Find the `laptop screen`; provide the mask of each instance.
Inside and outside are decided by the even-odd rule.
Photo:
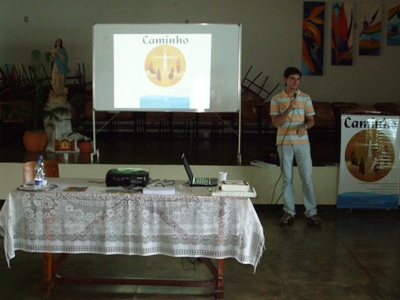
[[[193,174],[189,165],[187,159],[185,155],[185,153],[182,154],[182,159],[184,166],[185,169],[188,176],[190,182],[194,181],[193,180]]]

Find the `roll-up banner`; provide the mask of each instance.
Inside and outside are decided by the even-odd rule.
[[[399,120],[399,116],[363,115],[342,115],[341,120],[341,149],[339,181],[337,204],[337,208],[398,209],[399,205],[399,129],[398,131]]]

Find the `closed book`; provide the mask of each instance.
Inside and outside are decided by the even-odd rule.
[[[227,197],[238,197],[253,198],[257,198],[257,194],[254,188],[250,186],[250,190],[245,192],[241,191],[223,191],[222,192],[221,187],[216,186],[218,187],[213,187],[212,194],[212,196]]]
[[[221,182],[221,190],[224,191],[237,191],[246,192],[250,191],[250,186],[248,182],[241,180],[227,180]]]
[[[175,193],[175,188],[171,187],[146,187],[144,188],[143,189],[143,194],[151,194],[168,195],[174,195]]]

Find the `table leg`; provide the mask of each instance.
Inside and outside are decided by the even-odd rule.
[[[44,253],[44,276],[42,286],[42,297],[45,298],[49,297],[52,289],[56,283],[72,283],[103,284],[116,284],[147,285],[176,286],[206,287],[212,289],[214,289],[215,299],[224,299],[224,259],[217,259],[217,267],[207,258],[201,258],[208,268],[213,276],[213,280],[202,281],[168,280],[144,279],[139,279],[131,278],[127,279],[115,278],[69,278],[55,277],[56,272],[68,255],[69,254],[63,253],[55,260],[53,253]]]
[[[224,259],[218,259],[217,262],[217,280],[216,295],[216,299],[223,299],[224,297]]]
[[[51,290],[54,286],[53,271],[53,254],[51,253],[44,253],[44,274],[42,290],[42,296],[47,298],[50,294]]]

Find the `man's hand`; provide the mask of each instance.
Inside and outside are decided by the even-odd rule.
[[[289,104],[289,110],[292,111],[296,106],[296,98],[292,97]]]
[[[300,138],[301,137],[306,133],[307,129],[305,126],[303,126],[299,128],[298,127],[297,134]]]

